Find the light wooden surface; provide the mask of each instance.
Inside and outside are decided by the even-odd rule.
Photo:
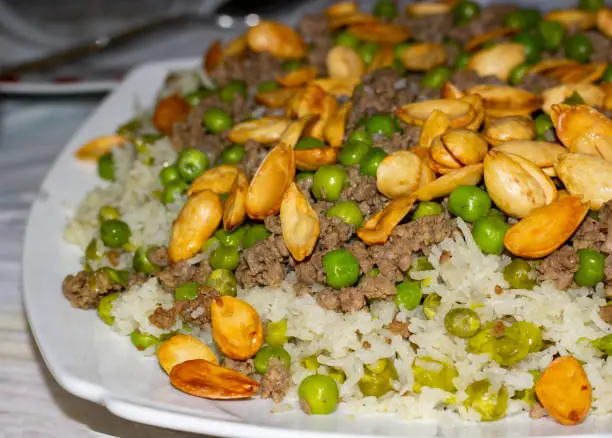
[[[98,102],[99,98],[34,101],[0,101],[0,438],[103,437],[109,436],[137,438],[186,438],[195,436],[137,424],[115,417],[103,407],[77,398],[62,389],[48,372],[32,338],[22,306],[20,288],[22,241],[30,205],[43,178],[57,154]],[[56,293],[61,293],[58,285]]]

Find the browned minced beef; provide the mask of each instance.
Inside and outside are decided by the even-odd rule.
[[[259,166],[267,154],[268,150],[265,146],[253,140],[249,139],[244,144],[245,152],[246,152],[244,157],[240,164],[240,166],[247,176],[250,178],[254,175]]]
[[[63,281],[62,288],[63,294],[75,308],[88,309],[97,307],[99,300],[106,294],[122,290],[123,286],[111,280],[106,272],[102,271],[81,271],[74,275],[67,275]]]
[[[249,375],[255,373],[254,361],[253,359],[241,360],[234,360],[227,357],[222,361],[222,366],[233,370],[244,375]]]
[[[294,262],[294,267],[298,281],[306,284],[321,283],[325,283],[325,276],[323,270],[322,260],[324,253],[319,251],[316,251],[304,260],[300,262]]]
[[[396,151],[409,149],[418,146],[421,131],[421,127],[417,126],[410,126],[406,125],[402,131],[402,132],[394,132],[390,138],[381,134],[377,134],[373,135],[373,146],[382,148],[386,153],[390,154]]]
[[[390,324],[385,327],[394,334],[398,335],[405,339],[408,339],[412,333],[410,332],[409,327],[409,323],[400,321],[394,318]]]
[[[159,271],[155,274],[164,288],[168,291],[172,291],[177,287],[188,281],[195,281],[203,284],[212,270],[207,260],[196,264],[190,264],[186,261],[180,261]]]
[[[576,250],[591,248],[598,249],[601,247],[602,243],[606,241],[608,234],[601,229],[599,220],[587,216],[583,222],[575,233],[572,238],[572,247]]]
[[[326,63],[327,52],[332,48],[333,44],[332,36],[326,13],[314,13],[305,15],[300,21],[297,27],[298,31],[310,45],[308,56],[308,61],[309,65],[316,67],[321,75],[325,75],[327,70]]]
[[[146,282],[149,278],[147,275],[140,273],[130,273],[127,286],[126,289],[129,289],[133,287],[133,286],[137,286],[141,285]]]
[[[176,306],[171,307],[173,308],[168,309],[164,309],[161,307],[157,307],[153,313],[149,317],[150,323],[154,325],[163,330],[168,330],[172,328],[176,322],[176,319],[178,315],[178,310]]]
[[[169,265],[168,257],[168,253],[167,248],[163,247],[153,247],[148,250],[147,255],[152,264],[159,267],[165,267]]]
[[[271,398],[276,403],[280,403],[288,391],[290,384],[290,373],[285,367],[283,362],[278,359],[274,358],[269,361],[268,368],[261,381],[261,398]]]
[[[329,288],[325,288],[324,290],[318,292],[316,296],[316,300],[320,307],[329,310],[336,310],[340,309],[341,304],[340,302],[339,291]]]
[[[388,300],[393,298],[397,292],[394,282],[381,275],[375,276],[367,276],[367,275],[362,278],[357,287],[363,291],[365,297],[370,300],[380,299],[381,300]]]
[[[609,324],[612,324],[612,305],[605,305],[607,306],[602,306],[599,311],[599,315],[603,321],[604,321]]]
[[[480,15],[465,25],[459,26],[454,26],[450,27],[446,35],[463,43],[466,43],[473,38],[477,36],[499,28],[503,26],[503,21],[506,15],[512,11],[517,10],[515,6],[499,4],[500,5],[493,5],[483,9]]]
[[[183,319],[186,323],[194,325],[203,329],[209,327],[211,318],[210,309],[214,298],[220,295],[216,289],[206,286],[200,286],[198,289],[198,295],[194,300],[176,301],[175,305]]]
[[[604,266],[605,284],[605,290],[607,298],[612,298],[612,255],[608,255],[605,260]]]
[[[484,84],[497,85],[503,85],[506,84],[494,76],[490,76],[482,77],[474,71],[455,70],[452,75],[450,81],[455,85],[461,90],[466,90],[476,85]]]
[[[590,59],[591,62],[603,62],[607,63],[612,62],[612,41],[607,37],[601,33],[597,31],[588,31],[583,33],[590,39],[593,49]]]
[[[537,268],[539,280],[553,280],[557,289],[566,289],[572,285],[573,281],[573,277],[578,268],[578,256],[575,249],[566,245],[545,258]]]
[[[440,98],[440,91],[441,90],[424,86],[421,84],[423,75],[419,73],[410,73],[405,78],[405,90],[396,98],[396,106],[401,106],[412,101],[422,101]],[[410,101],[406,99],[410,96]]]
[[[280,235],[282,234],[282,228],[281,224],[280,217],[279,215],[275,215],[271,216],[268,216],[264,218],[264,222],[265,228],[273,234]]]
[[[348,179],[348,185],[343,191],[341,195],[341,200],[352,200],[358,203],[361,212],[366,219],[384,208],[388,200],[382,195],[378,191],[376,187],[376,178],[366,175],[360,173],[358,166],[347,167]]]
[[[226,84],[232,80],[243,80],[250,86],[255,86],[264,81],[274,80],[277,77],[283,75],[280,60],[265,52],[260,53],[248,52],[244,58],[228,57],[220,65],[208,74],[216,84],[221,86]]]
[[[419,41],[436,42],[442,42],[444,38],[453,26],[453,18],[451,14],[446,13],[444,14],[435,14],[418,17],[411,17],[404,20],[406,27],[410,29],[413,38]]]
[[[358,262],[360,267],[361,273],[366,274],[374,267],[374,262],[365,244],[359,240],[354,241],[345,248],[351,252]]]
[[[526,90],[535,94],[539,94],[543,91],[550,88],[554,87],[560,84],[560,83],[557,79],[551,78],[545,76],[533,74],[525,75],[517,87],[518,88]]]
[[[290,256],[282,237],[277,235],[271,235],[266,239],[258,242],[250,248],[244,250],[236,272],[236,276],[239,283],[242,287],[249,288],[260,285],[263,286],[279,286],[285,276],[286,270],[285,261]]]
[[[350,240],[355,230],[354,226],[348,224],[337,217],[327,217],[327,210],[334,204],[327,202],[317,202],[313,205],[313,209],[317,212],[320,224],[320,235],[316,247],[318,251],[326,252],[340,247]]]
[[[366,307],[366,302],[365,297],[364,290],[357,287],[352,287],[348,288],[340,289],[339,296],[340,304],[342,311],[347,312],[352,312],[360,310]]]

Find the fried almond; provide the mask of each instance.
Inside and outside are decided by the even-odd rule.
[[[270,90],[261,92],[257,92],[255,96],[255,100],[259,103],[267,107],[272,108],[281,108],[285,107],[288,103],[295,95],[300,93],[301,89],[297,88],[280,88],[282,89]]]
[[[238,172],[242,172],[239,168],[233,165],[221,165],[207,170],[195,179],[191,184],[187,190],[187,195],[190,196],[198,192],[205,190],[209,190],[217,194],[224,194],[229,192]]]
[[[501,43],[487,49],[483,49],[475,53],[470,59],[467,66],[467,70],[473,70],[483,77],[490,76],[495,76],[503,81],[507,81],[511,71],[518,66],[524,63],[526,59],[523,45],[516,43]]]
[[[78,149],[75,153],[76,158],[83,161],[96,161],[102,156],[107,154],[115,147],[122,147],[128,143],[128,140],[118,135],[107,135],[105,136],[98,137],[90,141]]]
[[[347,1],[343,1],[345,2],[340,2],[333,4],[326,9],[326,13],[328,17],[332,17],[348,15],[358,13],[359,11],[357,4],[355,2]]]
[[[294,259],[298,261],[302,261],[312,253],[319,237],[320,229],[319,219],[316,213],[295,183],[292,183],[287,190],[284,195],[280,210],[280,216],[283,239]]]
[[[512,154],[520,156],[533,163],[540,168],[551,168],[558,158],[568,151],[564,147],[556,143],[540,141],[513,140],[499,145],[491,150],[498,151]]]
[[[546,90],[542,92],[543,103],[542,108],[543,111],[550,115],[552,110],[552,106],[556,104],[560,104],[567,98],[576,93],[584,100],[587,105],[601,107],[604,101],[605,95],[601,88],[593,84],[564,84]]]
[[[216,364],[218,363],[218,359],[210,348],[200,340],[193,336],[179,333],[173,336],[169,339],[161,343],[157,351],[157,356],[161,366],[168,375],[173,367],[188,360],[199,359],[203,359]]]
[[[509,36],[514,34],[518,32],[518,30],[514,28],[506,27],[495,29],[489,32],[477,35],[465,44],[464,51],[471,52],[479,48],[488,42],[505,36]]]
[[[302,171],[313,171],[324,165],[331,165],[336,163],[339,151],[338,148],[325,147],[321,148],[316,148],[296,150],[294,151],[296,168]]]
[[[223,354],[232,359],[241,360],[249,359],[255,355],[263,343],[263,327],[259,315],[251,305],[240,299],[229,296],[217,296],[213,300],[210,308],[213,339]]]
[[[344,103],[340,109],[332,116],[329,119],[323,130],[324,138],[331,147],[336,148],[341,148],[343,144],[346,127],[346,123],[349,113],[353,107],[352,100]]]
[[[599,210],[604,203],[612,199],[612,163],[609,162],[597,156],[573,153],[575,154],[563,154],[555,164],[555,170],[557,175],[562,182],[569,193],[576,196],[582,196],[583,200],[590,204],[590,208],[594,210]]]
[[[474,119],[475,113],[473,106],[468,103],[461,100],[441,99],[430,100],[412,103],[403,106],[397,109],[395,113],[401,120],[408,124],[422,126],[432,113],[433,111],[438,110],[445,114],[450,119],[450,128],[462,128],[469,124]]]
[[[302,86],[308,83],[313,80],[317,77],[318,71],[316,67],[310,66],[303,66],[283,76],[277,77],[276,81],[284,87],[290,88]]]
[[[405,27],[400,25],[380,22],[370,22],[372,23],[354,24],[348,28],[348,32],[360,40],[371,42],[393,44],[397,44],[406,41],[410,36],[409,30]]]
[[[478,185],[482,179],[483,173],[483,164],[477,164],[466,166],[448,173],[420,187],[414,194],[419,201],[427,201],[443,197],[448,195],[458,187],[465,185]]]
[[[401,150],[392,153],[385,157],[380,163],[377,169],[377,175],[376,182],[377,188],[382,194],[391,199],[401,198],[409,195],[421,185],[429,182],[436,178],[429,167],[424,163],[423,159],[413,152],[405,150]]]
[[[244,121],[233,126],[228,133],[228,139],[235,143],[242,144],[251,139],[263,144],[272,144],[278,142],[284,132],[291,122],[290,119],[281,117],[262,117],[262,118]]]
[[[187,117],[191,108],[189,104],[185,100],[180,97],[173,95],[160,100],[156,106],[152,121],[153,124],[158,131],[167,136],[172,134],[174,124],[180,122],[184,121]]]
[[[240,170],[236,175],[229,193],[229,195],[224,204],[223,219],[223,223],[225,231],[232,231],[242,224],[246,218],[246,196],[248,188],[248,177]]]
[[[441,135],[449,129],[450,125],[450,119],[446,114],[439,110],[434,110],[425,121],[420,133],[419,144],[421,146],[429,148],[435,138]]]
[[[306,54],[306,44],[299,34],[291,28],[277,22],[269,21],[262,21],[247,30],[247,42],[250,49],[255,52],[266,52],[277,58],[303,58]]]
[[[363,75],[365,71],[365,66],[363,60],[356,51],[349,47],[338,45],[329,50],[327,54],[326,61],[327,69],[330,77],[334,78],[359,77]]]
[[[512,87],[499,85],[478,85],[471,88],[466,92],[469,94],[478,94],[482,99],[483,105],[487,116],[494,118],[516,115],[529,115],[541,107],[542,101],[540,97],[528,91]]]
[[[604,137],[612,137],[612,120],[588,105],[581,105],[571,106],[563,104],[559,105],[553,105],[553,110],[551,116],[553,122],[559,139],[570,152],[576,152],[576,144],[578,139],[586,134],[593,134]]]
[[[565,9],[563,10],[557,10],[551,11],[545,15],[544,19],[546,20],[558,22],[568,29],[574,29],[587,30],[595,26],[598,18],[594,12],[576,9]]]
[[[368,245],[382,244],[387,241],[393,230],[410,211],[416,200],[416,196],[409,196],[396,199],[391,202],[382,210],[377,213],[372,217],[360,228],[356,232],[359,238]]]
[[[446,62],[446,51],[443,45],[438,43],[417,43],[408,47],[401,52],[400,58],[405,68],[414,71],[426,71],[442,65]]]
[[[496,146],[509,141],[518,140],[531,140],[537,135],[534,121],[531,117],[523,116],[508,116],[493,120],[490,125],[486,127],[484,134],[487,140],[491,145]]]
[[[610,9],[602,8],[597,12],[596,21],[597,26],[600,31],[609,38],[612,38],[612,10]]]

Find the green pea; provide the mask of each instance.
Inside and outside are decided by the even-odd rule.
[[[162,196],[162,201],[165,205],[169,205],[175,202],[181,198],[187,190],[188,187],[184,180],[180,180],[171,183],[166,186],[163,191]]]
[[[474,222],[481,217],[485,216],[491,208],[491,197],[483,190],[474,186],[460,186],[450,193],[448,205],[450,212],[468,222]]]
[[[114,161],[112,153],[108,153],[101,156],[98,160],[98,175],[103,179],[109,181],[115,181]]]
[[[201,249],[202,254],[203,253],[210,253],[220,245],[219,240],[217,237],[213,236],[206,240]]]
[[[603,0],[580,0],[578,4],[579,9],[590,11],[597,11],[605,7],[605,1]]]
[[[314,172],[307,171],[303,171],[297,173],[295,178],[296,182],[299,182],[309,178],[314,178]]]
[[[352,143],[357,142],[366,144],[368,146],[372,146],[373,142],[371,135],[367,132],[363,130],[354,130],[349,136],[347,141],[349,142],[347,143]]]
[[[392,360],[388,359],[381,359],[374,364],[364,366],[364,375],[358,382],[358,387],[364,396],[371,396],[380,397],[393,389],[392,382],[398,380],[398,373]]]
[[[472,54],[468,52],[462,52],[456,57],[454,65],[454,68],[460,70],[465,70],[471,58]]]
[[[590,58],[593,51],[591,40],[584,34],[576,33],[566,39],[565,44],[565,55],[567,58],[575,60],[579,62],[584,63],[588,62]]]
[[[360,163],[360,162],[370,149],[372,147],[367,144],[362,142],[351,141],[343,145],[338,155],[338,160],[342,165],[347,166],[355,165]]]
[[[389,114],[375,114],[367,121],[366,126],[366,131],[370,134],[382,134],[390,138],[393,133],[398,131],[397,127],[396,122],[393,116]]]
[[[296,150],[301,150],[319,148],[324,148],[328,146],[322,141],[316,138],[307,136],[308,137],[302,137],[297,143],[294,148]]]
[[[468,339],[466,351],[469,353],[476,354],[488,354],[493,357],[495,349],[495,340],[494,331],[496,324],[492,322],[489,322],[482,327],[478,332]]]
[[[608,64],[600,80],[600,82],[612,82],[612,64]]]
[[[119,248],[128,242],[131,236],[131,231],[127,223],[118,219],[111,219],[103,222],[100,228],[100,238],[105,245],[110,248]]]
[[[192,148],[182,149],[179,155],[177,162],[177,168],[182,178],[188,183],[192,182],[194,180],[206,170],[209,168],[209,160],[207,155],[203,151]]]
[[[536,283],[534,272],[533,274],[532,269],[530,264],[524,260],[520,259],[514,259],[512,262],[505,266],[503,272],[504,278],[510,285],[514,289],[523,289],[532,290]]]
[[[396,294],[394,298],[394,301],[397,307],[401,310],[403,306],[407,310],[412,310],[416,308],[420,304],[422,296],[422,292],[418,282],[412,281],[404,281],[396,285]]]
[[[214,233],[214,237],[216,237],[222,245],[239,247],[246,234],[248,230],[248,225],[243,225],[236,229],[228,232],[221,228]]]
[[[237,247],[233,246],[227,246],[220,244],[211,254],[209,258],[210,265],[214,269],[227,269],[233,272],[237,267],[239,263],[240,259],[239,251]]]
[[[336,249],[323,256],[323,266],[326,277],[327,284],[332,287],[338,289],[351,286],[357,282],[359,275],[359,264],[356,258],[350,251],[341,249]]]
[[[380,275],[380,271],[377,267],[373,267],[368,271],[366,275],[372,277],[376,277]]]
[[[468,338],[474,335],[481,328],[481,322],[477,313],[473,310],[462,307],[452,309],[445,315],[444,324],[447,331],[452,335],[463,338]]]
[[[258,242],[267,239],[271,233],[267,230],[263,224],[253,224],[247,231],[244,236],[242,243],[243,248],[250,248]]]
[[[538,403],[537,397],[535,393],[534,387],[531,388],[517,391],[516,391],[512,399],[522,400],[530,406],[532,406]],[[540,377],[541,375],[540,371],[533,370],[527,371],[532,375],[535,383]]]
[[[114,292],[103,296],[98,303],[97,311],[98,315],[103,322],[108,325],[113,325],[115,317],[111,315],[111,309],[112,311],[114,301],[119,297],[120,293],[118,292]]]
[[[205,88],[200,88],[189,93],[184,96],[184,100],[191,106],[195,106],[199,104],[202,100],[216,93],[216,91],[211,89]]]
[[[138,153],[143,154],[148,152],[148,148],[164,136],[160,134],[154,133],[144,133],[138,137],[134,139],[134,145]]]
[[[196,282],[186,282],[174,289],[174,297],[176,301],[189,301],[197,298],[199,294],[198,291],[200,287],[200,284]]]
[[[142,121],[138,119],[132,119],[122,125],[118,129],[117,127],[116,133],[121,136],[127,138],[131,138],[136,135],[138,131],[142,128]]]
[[[138,330],[131,332],[130,338],[133,344],[139,351],[143,351],[152,346],[156,344],[158,340],[155,336],[148,334],[139,332]]]
[[[508,79],[508,81],[510,84],[515,86],[521,83],[525,74],[529,71],[530,67],[528,64],[522,64],[513,68],[510,72]]]
[[[547,132],[554,127],[551,117],[545,113],[541,113],[536,117],[535,122],[536,131],[538,135],[543,135]]]
[[[88,245],[85,252],[85,256],[86,260],[90,261],[99,260],[104,256],[103,251],[100,251],[98,247],[98,239],[94,238],[92,238],[92,239]]]
[[[229,129],[233,126],[233,121],[230,115],[225,111],[219,108],[211,108],[206,111],[203,116],[203,123],[206,128],[211,132],[215,134],[220,133]]]
[[[282,361],[286,369],[290,369],[291,359],[289,353],[281,346],[265,345],[258,351],[254,358],[254,365],[257,373],[263,375],[268,371],[269,363],[270,359],[278,359]]]
[[[236,164],[240,162],[244,157],[247,153],[243,145],[238,144],[234,144],[225,148],[222,153],[220,159],[220,164]]]
[[[436,202],[430,201],[423,201],[419,203],[412,216],[414,221],[422,217],[427,216],[438,215],[443,213],[442,205]]]
[[[581,105],[585,103],[583,98],[582,97],[578,92],[575,91],[563,101],[564,104],[572,106],[579,105]]]
[[[286,334],[287,330],[287,319],[282,319],[276,322],[269,321],[266,327],[266,336],[265,340],[268,345],[281,347],[289,340]]]
[[[291,72],[296,70],[304,65],[304,63],[302,60],[298,60],[294,59],[295,60],[289,60],[282,62],[281,67],[285,72]]]
[[[360,43],[358,39],[353,35],[347,31],[342,31],[337,34],[334,38],[334,45],[343,46],[348,47],[354,50],[358,49]]]
[[[403,42],[398,44],[394,46],[394,59],[400,61],[401,61],[402,57],[402,54],[405,50],[414,45],[414,43],[407,42]]]
[[[508,392],[504,385],[495,393],[491,392],[489,380],[484,379],[471,384],[465,389],[468,397],[464,402],[464,405],[473,409],[481,415],[481,421],[495,421],[504,417],[508,407]]]
[[[314,174],[312,188],[312,193],[317,200],[325,200],[333,202],[338,200],[348,180],[348,175],[346,171],[342,166],[336,165],[329,165],[325,166],[321,166]]]
[[[145,246],[141,246],[135,251],[133,259],[133,267],[136,272],[147,274],[150,274],[156,271],[159,268],[151,262],[148,255],[150,247]]]
[[[458,373],[456,367],[451,364],[436,360],[429,356],[423,356],[415,359],[412,365],[414,379],[413,390],[416,393],[420,393],[423,387],[436,388],[452,393],[456,392],[456,388],[453,382],[454,378],[458,377]]]
[[[496,333],[494,337],[492,358],[498,363],[503,366],[512,366],[522,361],[526,357],[530,349],[529,339],[522,339],[518,327],[514,326],[509,327],[504,327],[502,336]],[[496,332],[500,329],[496,328]]]
[[[298,394],[300,401],[300,406],[304,412],[310,415],[325,415],[333,413],[337,407],[339,399],[339,390],[336,382],[331,376],[316,374],[307,377],[301,382],[298,388]]]
[[[579,286],[588,287],[593,287],[605,279],[604,267],[605,261],[605,255],[594,249],[582,249],[577,251],[579,260],[578,266],[578,270],[574,275],[574,279]]]
[[[411,269],[418,272],[419,271],[428,271],[433,269],[433,265],[429,262],[428,258],[423,256],[424,257],[417,257],[413,263]]]
[[[209,275],[206,281],[206,285],[215,289],[223,296],[230,296],[235,297],[237,293],[237,280],[233,272],[229,270],[225,269],[214,269]]]
[[[371,176],[376,177],[376,173],[379,165],[382,160],[388,155],[382,148],[374,147],[369,150],[362,158],[360,162],[360,173]]]
[[[593,347],[598,349],[605,354],[612,357],[612,334],[609,334],[602,337],[596,339],[591,342],[591,344]]]
[[[353,225],[356,229],[360,227],[363,221],[363,216],[359,208],[359,207],[355,201],[341,201],[336,204],[330,208],[327,212],[327,217],[338,217],[344,222],[350,225]]]
[[[472,236],[474,240],[484,254],[491,254],[500,255],[504,250],[504,244],[503,240],[505,235],[509,228],[509,224],[497,219],[492,219],[486,216],[478,219],[473,223]]]
[[[508,14],[504,17],[504,25],[511,28],[516,29],[526,29],[526,24],[524,15],[519,12],[521,11],[515,11]]]
[[[116,270],[110,267],[106,266],[99,269],[95,271],[95,275],[99,275],[106,276],[111,282],[116,283],[124,287],[128,285],[129,277],[129,272],[126,270]],[[89,288],[95,288],[95,281],[94,282],[94,286]],[[92,277],[94,281],[95,280],[96,279]]]
[[[366,66],[370,64],[375,55],[379,49],[379,45],[375,43],[371,42],[366,42],[362,44],[357,48],[357,53],[359,54],[363,61]]]
[[[525,343],[529,346],[528,351],[532,353],[541,351],[543,347],[543,338],[541,329],[536,325],[532,323],[524,321],[520,321],[513,324],[519,331],[519,337],[521,341]]]
[[[525,22],[528,29],[532,29],[537,27],[540,21],[542,20],[541,13],[538,9],[530,8],[524,8],[519,11],[524,17]]]
[[[224,102],[229,103],[233,102],[236,94],[246,97],[248,91],[246,83],[243,81],[237,80],[233,80],[219,90],[219,95],[220,99]]]
[[[421,85],[430,88],[436,89],[440,89],[445,82],[450,79],[452,73],[450,69],[446,67],[436,67],[426,72],[421,81]]]
[[[562,46],[565,35],[565,30],[562,24],[560,22],[544,20],[539,23],[538,28],[539,33],[541,37],[542,43],[543,48],[550,51],[554,51],[558,49]]]
[[[481,9],[477,3],[473,1],[466,0],[458,3],[453,7],[452,12],[454,20],[457,25],[465,25],[473,19],[480,15]]]
[[[180,174],[177,166],[173,164],[165,167],[160,170],[159,174],[159,178],[160,182],[164,187],[171,183],[183,180]]]
[[[381,0],[376,3],[373,9],[373,15],[384,19],[390,21],[394,20],[398,15],[397,6],[393,0]]]
[[[427,295],[423,303],[423,311],[426,318],[431,320],[431,319],[435,318],[441,303],[441,298],[437,293],[432,293]]]
[[[337,383],[342,384],[346,381],[346,375],[341,369],[333,368],[329,368],[328,373],[329,376],[337,382]]]
[[[487,216],[491,219],[502,220],[500,221],[506,222],[506,217],[503,212],[495,208],[491,208],[487,214]]]
[[[260,83],[257,87],[257,91],[261,93],[276,90],[281,88],[280,84],[277,82],[273,80],[268,80],[270,81],[265,81]]]

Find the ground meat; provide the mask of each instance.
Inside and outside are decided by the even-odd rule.
[[[352,200],[358,203],[361,212],[366,219],[372,215],[383,209],[387,202],[387,198],[380,194],[376,187],[376,178],[361,174],[358,167],[347,167],[348,177],[348,185],[343,191],[341,195],[341,200]]]
[[[222,361],[222,366],[233,370],[237,372],[247,376],[251,374],[255,373],[254,361],[253,359],[241,360],[234,360],[227,357]]]
[[[313,291],[311,286],[313,285],[299,282],[292,285],[297,297],[298,296],[311,295]]]
[[[612,255],[608,255],[605,260],[604,267],[604,271],[606,282],[606,286],[608,287],[612,287]]]
[[[266,147],[259,143],[254,140],[248,139],[244,144],[245,152],[246,152],[244,157],[240,164],[240,166],[247,176],[250,178],[254,175],[256,171],[266,155],[268,151]]]
[[[288,391],[290,383],[290,373],[285,367],[283,362],[280,359],[274,358],[269,361],[268,368],[261,381],[261,398],[271,398],[276,403],[280,403]]]
[[[148,250],[147,255],[152,264],[159,267],[165,267],[169,265],[168,258],[168,253],[167,248],[163,247],[153,247]]]
[[[409,149],[418,146],[421,132],[421,127],[417,126],[406,126],[402,132],[394,132],[390,138],[384,135],[373,135],[373,146],[381,148],[388,154],[390,154],[396,151]]]
[[[327,54],[333,45],[332,35],[327,16],[324,12],[320,13],[307,14],[299,22],[297,27],[298,31],[310,45],[308,53],[308,63],[318,69],[320,75],[325,76],[327,71],[326,60]]]
[[[377,299],[389,300],[393,298],[397,293],[395,285],[395,282],[391,281],[382,275],[376,276],[364,276],[357,287],[362,290],[366,298],[370,300]]]
[[[572,285],[574,273],[578,270],[578,257],[575,249],[567,245],[554,252],[543,260],[541,264],[537,268],[539,280],[553,280],[557,289],[566,289]]]
[[[454,84],[461,90],[466,90],[476,85],[483,84],[500,85],[504,85],[506,84],[494,76],[490,76],[482,77],[478,75],[475,71],[455,70],[452,75],[450,81]]]
[[[210,324],[210,309],[212,302],[215,297],[220,296],[219,292],[215,289],[207,286],[200,286],[198,289],[198,295],[195,299],[186,301],[177,301],[175,305],[178,311],[186,323],[194,325],[203,329],[208,328]]]
[[[129,289],[135,286],[139,286],[145,283],[149,278],[147,275],[140,273],[130,273],[127,286],[126,289]]]
[[[263,286],[279,286],[285,276],[286,268],[284,263],[289,255],[289,253],[281,236],[272,235],[266,239],[258,242],[250,248],[243,250],[240,262],[236,271],[236,276],[240,285],[245,288],[249,288],[260,285]]]
[[[524,76],[517,88],[523,89],[531,92],[535,94],[539,94],[543,91],[547,89],[552,88],[560,84],[560,83],[557,79],[535,74],[531,74]]]
[[[205,284],[210,274],[213,270],[208,260],[203,260],[203,261],[195,265],[195,269],[192,277],[192,281],[199,282],[197,283]]]
[[[196,267],[184,261],[180,261],[159,271],[155,274],[164,288],[168,291],[173,291],[175,288],[192,279],[196,269]]]
[[[164,309],[161,307],[157,307],[153,313],[149,317],[150,323],[161,329],[165,330],[169,330],[175,325],[178,314],[178,308],[174,306],[169,309]]]
[[[381,276],[391,281],[398,282],[402,280],[404,276],[404,272],[409,269],[412,261],[412,256],[411,252],[404,249],[399,245],[392,245],[388,244],[382,245],[378,245],[369,247],[368,251],[371,258],[379,270]]]
[[[356,240],[345,248],[351,252],[358,262],[360,267],[361,273],[366,274],[374,267],[374,262],[371,257],[366,246],[360,240]]]
[[[316,294],[316,300],[320,307],[329,310],[337,310],[341,307],[340,299],[338,291],[330,288],[326,288]]]
[[[497,29],[503,27],[503,21],[506,15],[512,11],[516,10],[516,6],[501,4],[484,7],[481,14],[470,21],[466,25],[458,26],[449,26],[446,35],[459,41],[464,44],[473,38],[477,36]]]
[[[320,251],[326,252],[340,247],[351,238],[355,230],[355,227],[346,223],[338,217],[328,217],[326,213],[329,206],[317,211],[317,206],[323,203],[318,202],[313,207],[318,214],[320,225],[320,235],[317,244],[317,249]]]
[[[276,235],[280,235],[282,234],[282,230],[280,217],[279,215],[275,215],[273,216],[266,216],[264,219],[264,224],[267,230]]]
[[[356,287],[351,287],[349,288],[345,288],[340,290],[339,295],[340,304],[342,311],[347,312],[352,312],[360,310],[366,306],[365,296],[363,290]]]
[[[608,305],[606,306],[602,306],[599,311],[599,315],[602,320],[609,324],[612,324],[612,305]]]
[[[444,14],[433,14],[424,16],[404,19],[404,24],[411,30],[412,36],[417,41],[437,42],[441,43],[450,29],[453,28],[453,18],[451,14],[446,13]]]
[[[298,281],[306,284],[321,283],[325,283],[325,276],[323,271],[322,260],[324,253],[316,250],[310,257],[300,262],[294,262],[294,267]]]
[[[590,39],[593,49],[590,59],[591,62],[603,62],[607,63],[612,62],[612,41],[607,37],[601,33],[597,31],[588,31],[583,33]]]
[[[264,81],[273,80],[284,73],[281,67],[282,61],[265,52],[257,53],[249,51],[246,56],[242,58],[230,57],[225,59],[219,66],[209,73],[209,77],[218,85],[224,85],[233,80],[243,80],[250,86],[255,86]]]
[[[412,333],[410,332],[408,323],[400,321],[394,318],[394,319],[390,324],[385,327],[393,333],[400,336],[405,339],[408,339]]]
[[[122,290],[123,286],[111,280],[106,272],[102,271],[81,271],[74,275],[68,275],[64,280],[62,284],[62,291],[64,296],[69,300],[73,307],[84,309],[96,308],[100,299],[105,295],[109,293]]]
[[[575,250],[590,248],[600,249],[602,243],[606,240],[607,236],[600,228],[600,222],[590,217],[586,217],[583,222],[575,233],[572,238],[572,245]]]

